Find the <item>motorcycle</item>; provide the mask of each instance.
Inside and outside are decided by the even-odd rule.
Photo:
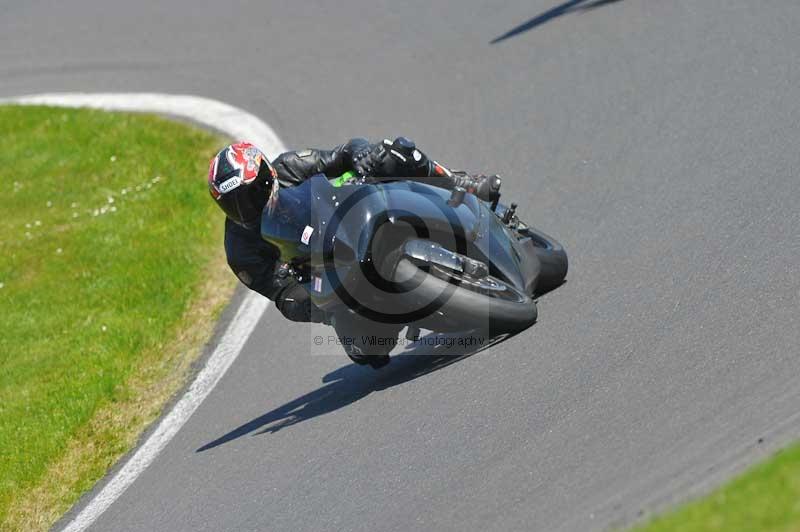
[[[383,335],[396,338],[401,328],[408,326],[407,338],[419,337],[420,328],[441,333],[469,333],[491,337],[518,332],[534,324],[537,318],[536,298],[564,283],[568,267],[567,253],[555,239],[519,220],[514,203],[486,202],[458,187],[452,191],[413,181],[380,181],[355,179],[349,174],[333,180],[318,174],[296,187],[281,189],[262,216],[261,237],[279,248],[281,261],[287,264],[289,274],[294,276],[340,333],[344,323],[358,323],[366,329],[382,328]],[[351,355],[377,354],[351,343],[344,348]]]

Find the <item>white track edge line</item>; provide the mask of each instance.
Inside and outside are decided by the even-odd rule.
[[[253,292],[248,292],[205,365],[185,393],[161,420],[156,428],[113,477],[62,531],[67,532],[82,532],[105,512],[155,459],[215,387],[239,354],[267,307],[269,301]],[[93,108],[114,111],[151,112],[187,118],[227,134],[236,139],[246,139],[257,145],[272,157],[286,150],[275,132],[268,125],[252,114],[219,101],[195,96],[147,93],[52,93],[25,96],[0,100],[1,103]]]

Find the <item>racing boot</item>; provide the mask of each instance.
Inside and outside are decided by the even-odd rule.
[[[378,324],[349,313],[342,313],[334,316],[332,323],[340,342],[349,358],[355,363],[361,365],[368,365],[377,370],[387,365],[390,361],[389,353],[397,343],[397,336],[400,328],[393,325]]]

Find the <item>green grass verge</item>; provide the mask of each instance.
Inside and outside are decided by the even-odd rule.
[[[781,532],[800,531],[800,444],[780,452],[765,462],[754,467],[704,498],[690,503],[633,530],[637,532],[696,531],[760,531]]]
[[[34,107],[0,106],[0,185],[4,194],[0,231],[0,528],[44,528],[88,487],[135,441],[136,430],[154,417],[165,400],[180,384],[158,386],[159,405],[144,404],[134,395],[186,363],[175,363],[169,349],[198,350],[195,344],[207,337],[200,334],[176,343],[188,326],[210,331],[222,301],[202,295],[211,268],[220,266],[222,219],[203,184],[209,158],[224,140],[207,132],[154,116]],[[188,319],[195,305],[213,305],[193,314],[208,321],[194,325]],[[56,498],[40,487],[44,485],[60,486]],[[90,427],[100,411],[106,418],[101,426]],[[29,514],[48,513],[49,517],[25,517],[26,508],[37,508]],[[68,452],[89,465],[65,461]],[[63,483],[48,477],[61,474]],[[124,408],[139,409],[126,415]]]

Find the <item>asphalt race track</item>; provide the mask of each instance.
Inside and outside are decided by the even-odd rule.
[[[591,530],[618,526],[716,485],[729,475],[800,434],[800,230],[800,62],[800,5],[795,1],[695,0],[560,0],[427,2],[214,2],[7,2],[0,4],[0,96],[57,91],[152,91],[209,96],[241,107],[267,120],[289,147],[331,146],[353,136],[410,136],[430,155],[450,166],[502,173],[506,198],[515,197],[522,217],[563,241],[571,260],[568,283],[540,301],[538,325],[490,349],[448,364],[439,358],[402,356],[380,373],[350,365],[344,356],[311,356],[308,327],[284,321],[272,306],[232,368],[150,468],[95,523],[92,530]]]

